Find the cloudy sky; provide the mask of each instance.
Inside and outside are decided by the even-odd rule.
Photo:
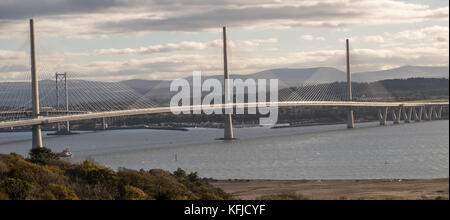
[[[449,0],[443,0],[158,0],[0,0],[0,81],[24,79],[29,71],[28,18],[35,18],[40,71],[48,74],[58,71],[75,72],[85,78],[115,81],[137,78],[144,79],[170,79],[187,76],[196,70],[201,70],[207,74],[220,74],[222,69],[221,40],[221,27],[227,25],[229,30],[231,74],[245,74],[275,68],[335,67],[344,70],[345,38],[351,38],[353,69],[357,71],[369,71],[399,67],[404,65],[449,66]]]

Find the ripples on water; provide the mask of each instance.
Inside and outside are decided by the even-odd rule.
[[[115,169],[122,167],[134,169],[148,169],[159,168],[173,171],[179,167],[189,171],[199,172],[200,176],[221,179],[365,179],[398,178],[412,179],[423,178],[447,178],[449,174],[449,120],[406,124],[393,126],[379,127],[377,123],[359,124],[357,129],[347,130],[344,125],[319,126],[277,129],[257,128],[242,128],[234,130],[240,140],[232,142],[215,141],[224,134],[222,129],[192,129],[188,132],[155,130],[119,130],[99,132],[84,132],[80,135],[57,137],[45,137],[44,144],[58,152],[69,146],[74,155],[73,161],[79,161],[88,158]],[[31,145],[31,133],[0,133],[0,153],[16,152],[25,156]]]

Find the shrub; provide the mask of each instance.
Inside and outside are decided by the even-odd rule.
[[[116,196],[115,194],[113,197],[112,192],[116,192],[116,189],[108,189],[111,188],[100,184],[98,184],[92,185],[88,184],[84,181],[77,178],[76,179],[72,179],[68,186],[69,189],[73,190],[80,200],[112,200],[117,197]]]
[[[180,168],[178,168],[174,173],[173,172],[174,176],[181,178],[185,178],[186,176],[186,172]]]
[[[68,178],[64,176],[62,171],[55,167],[48,166],[44,165],[40,165],[29,162],[25,160],[21,157],[12,153],[8,159],[10,167],[8,174],[8,177],[23,180],[31,183],[35,183],[42,186],[46,186],[50,183],[59,183],[61,184],[67,182]]]
[[[49,163],[50,161],[59,159],[58,158],[57,155],[51,151],[51,149],[43,147],[41,148],[35,148],[31,149],[29,153],[30,157],[30,161],[34,163],[44,165]]]
[[[153,176],[155,180],[154,197],[159,200],[178,200],[190,198],[193,196],[193,193],[189,191],[189,190],[184,184],[180,183],[176,177],[170,173],[166,171],[159,169],[153,169],[148,172]]]
[[[33,187],[32,184],[29,183],[25,181],[18,179],[10,178],[6,178],[1,185],[3,189],[7,192],[8,196],[11,200],[24,200],[28,198],[29,194]]]
[[[10,200],[10,199],[7,193],[0,191],[0,200]]]
[[[199,178],[197,172],[192,172],[194,173],[190,173],[187,177],[187,178],[190,182],[195,183],[199,181]]]
[[[70,190],[65,187],[65,186],[57,184],[49,184],[47,188],[52,195],[58,200],[78,200],[78,197],[73,190]]]
[[[108,168],[99,165],[89,160],[85,160],[79,165],[75,165],[67,169],[66,173],[70,176],[74,177],[79,178],[87,183],[92,185],[99,184],[114,184],[117,179],[117,174],[112,170]]]
[[[125,200],[145,200],[149,197],[148,196],[145,192],[138,188],[128,185],[126,186],[124,186],[123,193],[123,197],[120,199]]]
[[[72,187],[78,196],[82,199],[109,200],[117,197],[118,192],[117,183],[118,178],[115,171],[105,167],[99,165],[89,160],[85,160],[80,164],[76,164],[71,166],[65,170],[66,175],[70,177],[72,182],[77,182]]]
[[[4,161],[0,160],[0,179],[3,175],[4,176],[8,173],[9,169]]]
[[[142,170],[138,171],[133,170],[121,169],[118,173],[118,177],[119,191],[120,199],[125,199],[126,195],[125,188],[127,186],[132,186],[140,189],[147,194],[149,199],[155,199],[155,195],[154,190],[156,185],[155,183],[156,181],[154,177],[150,174],[149,173]]]

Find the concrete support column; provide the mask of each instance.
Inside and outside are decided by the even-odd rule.
[[[401,120],[402,107],[399,107],[397,111],[394,108],[392,111],[392,115],[394,122],[394,124],[400,124]]]
[[[434,120],[439,120],[440,119],[439,116],[439,110],[436,109],[436,107],[433,107],[433,116]]]
[[[404,107],[403,110],[403,114],[405,122],[406,123],[411,123],[413,111],[413,108],[412,107],[408,108]]]
[[[102,126],[102,130],[107,130],[108,129],[108,125],[107,120],[106,118],[102,118],[102,124],[101,122]]]
[[[30,18],[30,48],[31,60],[32,94],[32,104],[33,118],[39,118],[40,116],[39,90],[39,82],[37,69],[36,52],[35,43],[34,20]],[[38,148],[42,148],[43,147],[41,127],[40,125],[32,125],[32,149]]]
[[[423,108],[423,120],[429,120],[429,112],[426,106],[424,107]]]
[[[435,114],[435,110],[434,106],[431,106],[430,109],[430,114],[429,112],[430,116],[430,120],[436,119],[434,118]]]
[[[443,106],[440,106],[439,110],[438,111],[438,119],[441,120],[442,118]]]
[[[416,123],[418,119],[418,112],[416,108],[417,107],[412,107],[413,109],[413,119]]]
[[[428,110],[425,106],[425,113],[426,119],[427,121],[431,121],[432,119],[433,109],[431,106]]]
[[[406,112],[406,117],[405,122],[407,123],[411,123],[412,119],[413,107],[410,107]]]
[[[405,124],[406,123],[410,123],[410,121],[408,121],[408,119],[407,108],[405,107],[403,107],[403,111],[402,112]]]
[[[387,120],[388,112],[389,108],[387,107],[383,108],[380,108],[378,111],[378,116],[380,123],[381,126],[383,126],[387,125]]]
[[[347,119],[347,128],[351,129],[355,127],[354,122],[354,111],[350,108],[349,112],[348,110]]]
[[[422,120],[424,109],[424,107],[420,107],[419,110],[418,117],[416,121],[419,122],[423,121]]]

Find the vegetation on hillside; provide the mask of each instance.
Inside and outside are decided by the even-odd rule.
[[[31,150],[29,159],[13,153],[6,155],[0,154],[0,200],[217,200],[230,199],[231,197],[220,189],[214,187],[208,183],[206,179],[199,178],[196,172],[188,174],[180,169],[172,173],[162,170],[138,170],[121,169],[117,171],[101,166],[88,160],[75,164],[60,160],[47,148]]]

